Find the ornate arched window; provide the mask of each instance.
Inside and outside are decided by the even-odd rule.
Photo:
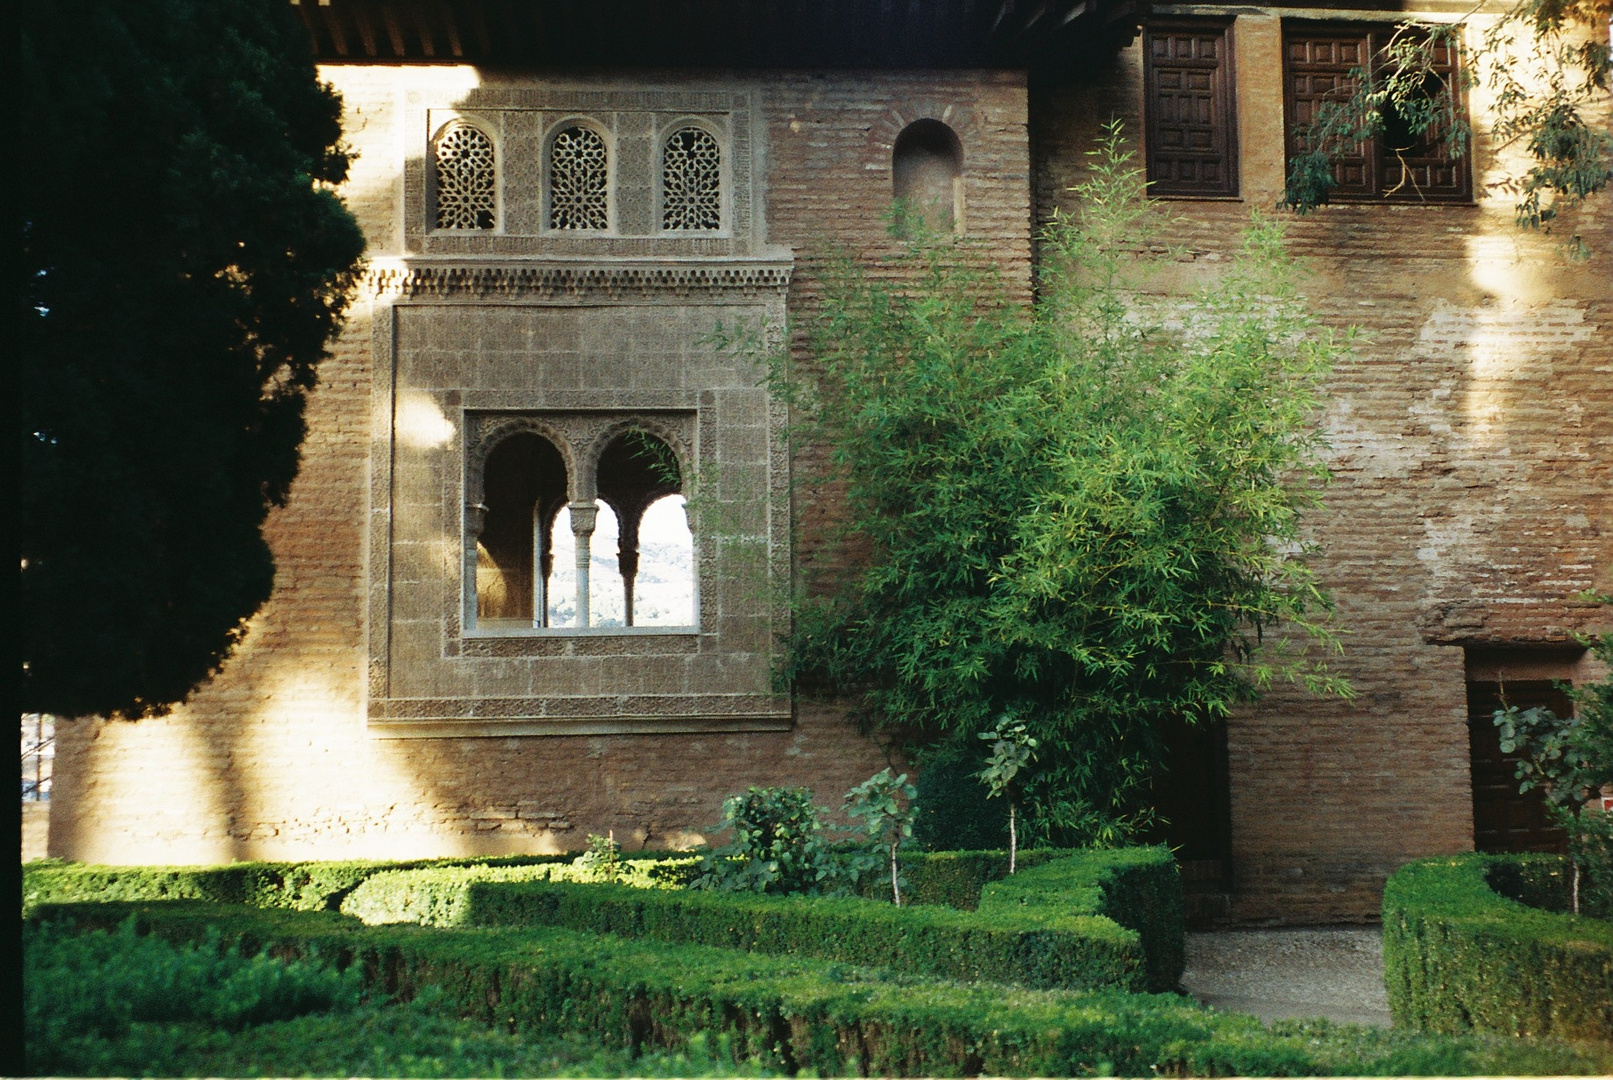
[[[573,126],[560,131],[551,142],[549,158],[549,227],[558,230],[606,230],[609,226],[608,183],[608,156],[605,141],[596,131],[584,126]]]
[[[493,141],[483,132],[470,124],[456,123],[443,130],[434,147],[435,223],[439,229],[490,230],[496,226],[496,163]]]
[[[664,143],[662,155],[662,227],[666,230],[689,231],[713,231],[721,228],[721,151],[717,138],[700,127],[685,127],[672,133]]]
[[[637,429],[617,436],[606,447],[597,463],[598,498],[613,509],[616,523],[616,567],[621,581],[622,612],[625,625],[685,625],[693,623],[693,575],[692,542],[680,495],[682,485],[676,455],[664,441]],[[649,511],[671,497],[678,497],[678,512],[669,515],[665,506],[651,517]],[[653,527],[649,532],[644,529],[647,520]],[[642,577],[648,595],[640,589]]]
[[[907,126],[898,136],[893,148],[893,195],[904,204],[905,211],[925,221],[931,229],[944,232],[961,231],[963,204],[962,169],[962,147],[957,135],[948,125],[936,119],[921,119]]]
[[[551,441],[534,432],[519,432],[498,443],[488,455],[483,471],[483,501],[476,509],[481,520],[472,523],[476,548],[475,580],[477,624],[489,627],[546,627],[553,604],[549,589],[555,561],[554,523],[566,504],[568,485],[564,459]]]

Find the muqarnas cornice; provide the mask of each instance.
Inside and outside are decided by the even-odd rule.
[[[364,278],[365,287],[376,297],[405,298],[493,297],[523,299],[690,297],[734,293],[782,293],[788,288],[793,268],[792,259],[712,259],[621,260],[611,259],[561,260],[551,258],[530,260],[504,258],[492,260],[412,258],[373,261]]]

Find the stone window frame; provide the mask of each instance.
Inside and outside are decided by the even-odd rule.
[[[507,163],[505,149],[499,125],[481,116],[448,111],[444,119],[429,134],[427,144],[425,216],[426,234],[440,236],[494,236],[503,234],[507,220],[503,183]],[[473,128],[491,143],[493,150],[494,219],[492,227],[484,229],[445,228],[437,225],[438,184],[435,153],[441,139],[456,127]]]
[[[557,450],[566,470],[567,508],[592,515],[599,496],[597,470],[602,456],[616,438],[639,430],[663,442],[675,455],[683,487],[697,472],[695,449],[698,413],[686,410],[618,410],[606,411],[466,409],[461,417],[465,496],[461,527],[462,559],[460,637],[467,639],[540,637],[691,636],[702,632],[701,584],[702,548],[696,514],[689,512],[693,546],[693,622],[669,626],[478,627],[476,574],[479,516],[484,510],[486,464],[490,455],[502,442],[518,434],[534,434],[545,439]]]
[[[681,114],[660,125],[655,132],[653,159],[653,188],[655,193],[652,219],[655,235],[662,237],[721,238],[733,235],[733,142],[728,132],[711,117],[697,114]],[[690,128],[702,130],[716,141],[720,155],[718,172],[719,194],[719,227],[715,229],[687,230],[666,228],[663,221],[666,203],[665,178],[665,156],[667,144],[675,134]]]
[[[1171,198],[1239,199],[1240,195],[1240,162],[1239,158],[1234,18],[1220,17],[1150,19],[1142,28],[1143,96],[1146,166],[1150,195]],[[1181,70],[1199,69],[1212,71],[1210,92],[1217,116],[1211,125],[1216,133],[1223,177],[1216,183],[1172,181],[1159,175],[1164,170],[1160,167],[1176,158],[1208,156],[1167,149],[1161,141],[1162,109],[1157,75],[1173,68]],[[1157,37],[1178,37],[1182,35],[1219,38],[1218,56],[1213,66],[1196,57],[1184,61],[1156,60],[1154,46]]]
[[[1382,21],[1381,16],[1370,19],[1282,19],[1281,40],[1285,166],[1299,148],[1297,115],[1300,97],[1295,81],[1304,71],[1296,71],[1291,44],[1297,41],[1316,40],[1361,41],[1367,63],[1374,63],[1379,51],[1395,32],[1396,23]],[[1455,185],[1449,190],[1422,191],[1418,189],[1385,191],[1381,176],[1385,160],[1390,154],[1375,136],[1366,141],[1367,150],[1360,158],[1361,166],[1369,175],[1359,184],[1343,183],[1329,191],[1329,202],[1357,204],[1381,204],[1472,205],[1474,196],[1473,173],[1475,148],[1471,139],[1465,153],[1453,159],[1444,159],[1454,171]],[[1459,42],[1442,73],[1455,85],[1459,107],[1466,116],[1471,116],[1469,101],[1462,85],[1466,51]]]
[[[544,133],[541,145],[539,225],[540,234],[562,237],[613,237],[619,235],[618,197],[619,183],[619,150],[616,132],[612,125],[584,113],[565,116],[551,123]],[[606,156],[607,227],[603,229],[564,229],[553,226],[551,221],[553,184],[552,169],[554,144],[559,135],[571,129],[580,127],[590,130],[604,141]]]

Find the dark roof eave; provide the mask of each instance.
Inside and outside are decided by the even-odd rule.
[[[464,63],[495,67],[588,68],[1027,68],[1082,59],[1130,38],[1138,0],[540,0],[301,0],[294,5],[310,35],[315,59],[328,63]]]

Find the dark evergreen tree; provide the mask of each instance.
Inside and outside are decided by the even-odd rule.
[[[318,81],[306,39],[287,4],[256,0],[56,0],[20,7],[22,109],[14,177],[21,256],[19,382],[22,710],[65,714],[151,715],[181,701],[223,661],[271,590],[275,564],[261,531],[270,508],[284,503],[298,468],[306,395],[343,315],[364,243],[361,231],[331,188],[347,175],[337,93]]]

